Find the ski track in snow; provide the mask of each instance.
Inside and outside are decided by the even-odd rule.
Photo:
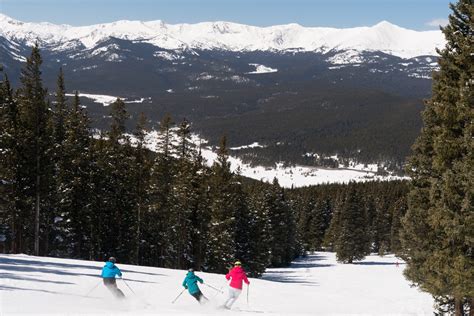
[[[404,267],[403,262],[391,255],[383,257],[369,256],[360,263],[343,265],[336,262],[334,253],[318,252],[303,259],[296,260],[290,267],[268,269],[261,279],[250,279],[248,305],[246,287],[231,311],[220,309],[227,295],[227,290],[221,295],[208,287],[201,285],[201,290],[212,301],[206,305],[201,306],[186,292],[172,305],[172,300],[179,294],[186,271],[118,264],[128,285],[132,288],[134,295],[121,279],[117,283],[127,296],[125,301],[116,301],[103,285],[99,277],[103,263],[99,262],[20,255],[0,255],[0,312],[1,316],[12,315],[144,315],[150,314],[169,315],[232,315],[236,313],[247,315],[262,314],[279,315],[432,315],[433,300],[429,295],[411,287],[402,274]],[[209,285],[226,290],[224,275],[197,272]]]

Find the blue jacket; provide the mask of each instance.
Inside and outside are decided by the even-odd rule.
[[[189,271],[186,276],[182,284],[185,288],[187,288],[190,294],[194,294],[200,291],[199,286],[198,288],[197,282],[203,283],[203,280],[199,277],[194,274],[194,272]]]
[[[108,260],[105,264],[105,265],[102,270],[101,277],[104,278],[115,278],[116,275],[120,276],[121,278],[122,274],[120,270],[115,264],[109,261]]]

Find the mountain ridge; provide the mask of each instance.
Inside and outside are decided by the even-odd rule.
[[[0,13],[0,34],[9,40],[22,42],[31,45],[38,40],[44,45],[51,46],[58,50],[64,50],[70,48],[72,44],[83,45],[84,50],[93,47],[102,41],[112,37],[127,40],[148,43],[158,47],[174,50],[191,49],[242,51],[284,51],[294,49],[309,52],[327,52],[332,50],[355,49],[361,51],[381,51],[398,57],[409,58],[425,55],[437,55],[435,49],[443,46],[445,42],[441,31],[416,31],[400,27],[387,21],[382,21],[370,27],[365,26],[350,28],[307,27],[294,23],[264,27],[260,27],[224,21],[174,24],[167,24],[161,20],[149,21],[136,21],[124,20],[87,26],[73,26],[64,24],[58,25],[47,22],[34,23],[18,21]]]

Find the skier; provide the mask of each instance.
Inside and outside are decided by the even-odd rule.
[[[192,269],[189,269],[187,274],[182,284],[185,289],[188,289],[189,293],[201,304],[203,303],[203,298],[205,301],[209,301],[208,300],[202,293],[198,286],[197,282],[199,282],[203,285],[203,279],[194,274],[194,269],[190,268]]]
[[[102,270],[101,277],[103,278],[103,282],[107,289],[112,292],[115,297],[121,299],[125,298],[124,293],[117,287],[116,280],[116,276],[121,277],[122,275],[121,271],[115,264],[117,259],[111,256],[106,263]]]
[[[241,266],[241,261],[236,261],[233,268],[229,272],[226,276],[225,276],[227,280],[231,280],[229,290],[229,297],[225,303],[223,307],[227,309],[230,309],[240,295],[242,291],[242,283],[244,282],[248,285],[250,284],[247,277],[245,272]]]

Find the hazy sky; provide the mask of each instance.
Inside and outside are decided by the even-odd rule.
[[[437,29],[439,24],[444,24],[450,12],[448,0],[0,0],[0,12],[18,20],[38,22],[45,21],[58,24],[87,25],[126,19],[131,20],[162,20],[168,23],[192,23],[206,21],[229,21],[252,25],[263,26],[291,23],[298,23],[305,26],[321,26],[342,27],[365,26],[373,25],[382,20],[386,20],[403,27],[420,30]]]

